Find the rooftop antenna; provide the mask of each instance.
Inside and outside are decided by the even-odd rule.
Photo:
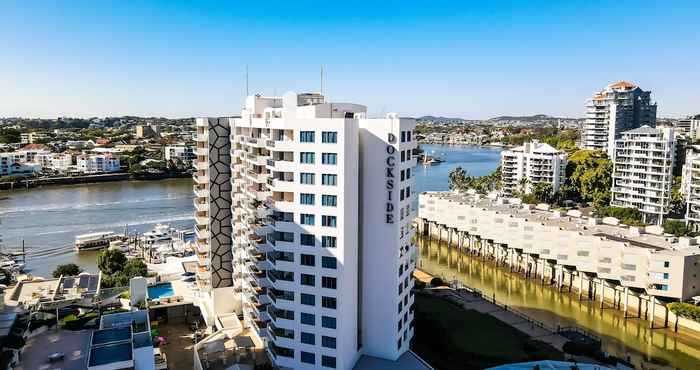
[[[249,77],[248,70],[248,66],[246,63],[245,72],[245,96],[247,97],[249,94]]]

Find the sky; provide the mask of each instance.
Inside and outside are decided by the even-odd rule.
[[[331,101],[365,104],[373,117],[396,111],[403,116],[438,115],[480,120],[499,115],[546,114],[571,117],[583,117],[585,100],[611,82],[627,79],[652,92],[660,117],[679,117],[700,112],[700,32],[697,17],[700,12],[700,1],[589,0],[551,1],[304,1],[68,1],[0,0],[0,117],[79,117],[135,115],[172,117],[238,115],[245,95],[245,72],[248,67],[249,93],[273,94],[320,90],[320,69],[324,68],[324,92]]]

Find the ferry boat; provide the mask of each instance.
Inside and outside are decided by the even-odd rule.
[[[177,231],[168,225],[162,224],[157,224],[152,231],[145,232],[142,236],[144,243],[148,245],[168,243],[173,240],[173,236]]]
[[[97,250],[109,247],[111,242],[125,240],[125,236],[111,231],[107,231],[105,232],[100,232],[78,235],[75,238],[75,248],[78,252],[82,251]]]

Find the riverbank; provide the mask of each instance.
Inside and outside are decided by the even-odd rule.
[[[609,301],[602,309],[599,302],[578,299],[577,292],[561,291],[547,282],[543,285],[541,279],[526,279],[521,274],[505,265],[496,266],[495,261],[480,256],[459,252],[456,247],[448,248],[444,242],[439,246],[435,238],[429,244],[427,238],[418,238],[420,256],[419,267],[425,271],[446,281],[456,281],[481,292],[485,296],[489,298],[495,297],[500,303],[520,312],[551,328],[578,326],[600,338],[603,351],[630,362],[639,368],[672,369],[700,368],[700,335],[694,331],[685,329],[678,333],[674,333],[672,328],[663,328],[663,320],[658,320],[653,330],[648,321],[637,317],[624,317],[624,313],[613,308]]]
[[[430,140],[427,141],[423,140],[422,141],[418,141],[418,145],[433,145],[456,146],[478,147],[491,148],[501,148],[505,149],[514,147],[516,146],[504,144],[496,142],[482,143],[457,142],[449,142]]]
[[[133,174],[122,172],[112,173],[91,175],[77,176],[51,177],[18,179],[14,181],[6,182],[0,182],[0,190],[8,190],[32,188],[41,186],[64,185],[83,184],[107,182],[131,180],[160,180],[172,178],[187,178],[192,176],[188,173],[155,173]]]

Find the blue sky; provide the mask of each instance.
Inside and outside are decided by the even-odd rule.
[[[505,114],[547,114],[582,117],[584,101],[594,92],[615,80],[626,79],[652,91],[662,117],[700,113],[700,30],[697,25],[700,3],[696,1],[396,1],[337,2],[333,1],[62,1],[2,0],[0,4],[0,116],[38,117],[123,115],[127,114],[175,117],[237,115],[245,92],[244,66],[249,65],[250,93],[279,94],[289,90],[300,91],[318,90],[320,65],[325,69],[325,90],[330,99],[365,104],[373,116],[391,111],[407,116],[430,114],[479,119]]]

